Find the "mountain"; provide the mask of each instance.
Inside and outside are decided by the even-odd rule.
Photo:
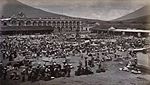
[[[124,29],[128,28],[135,29],[139,29],[144,30],[145,29],[149,29],[149,26],[148,26],[150,22],[150,13],[149,6],[145,6],[129,14],[114,20],[110,21],[112,27],[113,26],[117,28]]]
[[[58,14],[44,11],[40,9],[35,8],[24,4],[16,0],[2,0],[0,4],[0,14],[1,14],[0,16],[9,17],[14,16],[12,15],[16,15],[21,12],[25,14],[27,17],[31,18],[42,17],[40,18],[53,17],[63,17],[68,18],[69,16]],[[89,19],[74,17],[69,17],[72,18],[77,18],[81,20],[86,23],[100,22],[104,22],[100,20]]]
[[[26,15],[28,16],[26,17],[33,17],[31,18],[38,17],[42,17],[40,18],[45,17],[68,17],[66,16],[57,14],[44,11],[40,9],[34,8],[30,6],[24,4],[16,0],[2,0],[3,4],[2,2],[0,5],[4,7],[1,7],[0,6],[1,10],[0,14],[6,17],[9,17],[15,14],[19,14],[17,13],[22,12]]]
[[[125,29],[129,28],[134,29],[147,30],[147,29],[150,30],[149,27],[150,19],[149,21],[150,15],[146,15],[144,16],[143,16],[135,18],[125,20],[115,21],[110,21],[105,24],[106,25],[111,27],[111,26],[116,28],[119,29]]]
[[[150,11],[149,6],[145,6],[131,13],[121,17],[111,21],[120,21],[124,20],[133,19],[140,17],[144,17],[145,16],[150,15]]]
[[[122,21],[122,22],[131,23],[144,23],[142,24],[146,23],[150,23],[150,19],[149,21],[150,17],[150,15],[146,15],[144,16],[143,16],[131,19],[123,20]]]

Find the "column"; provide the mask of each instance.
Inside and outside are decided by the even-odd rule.
[[[45,25],[44,24],[43,25],[44,21],[41,21],[41,26]]]
[[[16,26],[19,26],[19,21],[16,21]]]
[[[26,26],[26,21],[24,21],[24,26]]]
[[[122,32],[122,35],[125,35],[125,32]]]
[[[30,26],[33,26],[33,22],[35,21],[29,21],[31,22]]]
[[[49,26],[49,22],[48,24],[49,21],[46,21],[46,26]]]
[[[139,36],[137,37],[141,37],[141,33],[136,34]]]

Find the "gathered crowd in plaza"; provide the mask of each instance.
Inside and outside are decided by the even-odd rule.
[[[70,73],[73,71],[74,75],[78,76],[82,75],[86,75],[95,73],[91,69],[91,68],[96,67],[96,73],[98,73],[107,71],[107,68],[103,63],[111,61],[116,61],[120,59],[124,60],[132,60],[132,62],[130,61],[130,65],[132,65],[134,70],[134,67],[136,67],[136,52],[132,51],[135,49],[142,48],[145,46],[145,38],[132,36],[124,37],[126,36],[112,36],[114,37],[106,36],[100,36],[99,34],[99,38],[94,38],[90,37],[89,39],[78,39],[74,38],[72,39],[68,39],[69,36],[62,34],[57,35],[53,34],[48,34],[50,35],[22,35],[6,36],[2,36],[1,39],[2,41],[0,42],[1,56],[2,56],[0,66],[0,78],[5,80],[6,79],[17,80],[21,79],[23,81],[49,80],[54,79],[60,77],[69,77],[73,74]],[[77,65],[75,65],[69,60],[74,57],[79,57],[80,59]]]

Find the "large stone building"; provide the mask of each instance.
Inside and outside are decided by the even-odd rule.
[[[73,33],[81,31],[83,29],[82,26],[82,21],[80,19],[74,18],[66,18],[62,17],[56,18],[57,17],[45,18],[29,18],[24,16],[26,15],[21,14],[20,15],[14,16],[10,18],[2,18],[1,21],[1,33],[4,34],[25,34],[42,33],[52,33],[52,32],[54,33],[75,32]]]

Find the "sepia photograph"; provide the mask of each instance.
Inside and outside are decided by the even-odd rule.
[[[0,85],[150,85],[150,0],[0,0]]]

